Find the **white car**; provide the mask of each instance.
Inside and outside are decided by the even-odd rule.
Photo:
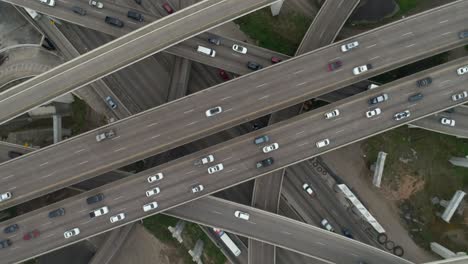
[[[93,0],[89,0],[89,5],[93,6],[100,9],[103,8],[103,3],[98,1]]]
[[[113,223],[120,221],[124,219],[125,219],[125,213],[120,213],[116,215],[110,217],[110,222]]]
[[[382,112],[380,108],[377,108],[370,110],[366,112],[366,117],[369,118],[379,115]]]
[[[74,228],[70,230],[64,232],[64,237],[67,238],[71,238],[69,237],[75,236],[79,234],[80,234],[80,229],[78,228]]]
[[[371,64],[368,64],[364,65],[358,66],[353,69],[353,73],[354,75],[358,75],[371,69],[372,69],[372,65]]]
[[[335,231],[333,227],[330,224],[327,219],[323,219],[321,222],[321,225],[327,230],[333,232]]]
[[[313,190],[309,184],[305,183],[304,183],[302,187],[303,187],[303,190],[307,192],[309,195],[314,196],[315,194]]]
[[[208,168],[208,173],[211,174],[215,173],[216,172],[220,171],[224,169],[224,167],[222,163],[218,163],[220,164],[217,164],[213,166]]]
[[[89,215],[92,218],[101,216],[107,214],[109,211],[108,207],[106,206],[103,207],[90,212]]]
[[[158,203],[156,202],[150,202],[152,203],[145,204],[143,207],[144,212],[146,212],[157,208],[158,207]]]
[[[10,199],[12,195],[11,194],[10,192],[4,192],[6,193],[2,193],[0,196],[0,202]]]
[[[109,139],[115,137],[115,133],[114,130],[108,130],[110,131],[103,132],[97,135],[96,136],[96,141],[99,142],[100,142],[105,139]]]
[[[207,110],[205,113],[207,117],[210,117],[218,114],[222,112],[222,108],[219,106],[212,108]]]
[[[247,48],[242,46],[240,46],[236,44],[235,43],[232,47],[233,50],[237,52],[242,54],[246,54],[247,52]]]
[[[316,144],[317,148],[321,148],[326,146],[330,144],[330,140],[328,139],[323,139],[325,140],[318,141]]]
[[[338,109],[334,109],[333,111],[325,113],[325,119],[330,119],[340,115],[340,111]]]
[[[275,150],[279,148],[279,144],[277,143],[273,143],[273,144],[263,147],[263,153],[268,153]]]
[[[457,69],[457,73],[458,75],[462,75],[468,72],[468,65]]]
[[[394,115],[394,119],[397,121],[407,118],[410,116],[410,112],[409,110],[405,110],[405,111],[397,113]]]
[[[452,95],[452,97],[451,97],[453,101],[457,101],[465,98],[468,97],[468,92],[466,91],[465,91],[461,92],[462,93]]]
[[[193,186],[192,187],[191,189],[193,194],[194,193],[200,192],[204,190],[204,186],[200,184],[199,185]]]
[[[440,121],[442,125],[444,125],[454,127],[455,125],[455,120],[453,119],[451,119],[443,117]]]
[[[195,161],[194,164],[195,165],[202,165],[210,163],[214,161],[214,156],[210,154],[211,155],[208,155],[200,159]]]
[[[234,213],[235,217],[245,220],[249,220],[250,215],[248,213],[240,211],[235,211]]]
[[[358,41],[353,41],[355,42],[352,42],[345,44],[341,46],[341,50],[342,52],[346,52],[352,49],[357,47],[359,45]]]
[[[147,178],[147,181],[150,183],[161,180],[162,178],[163,180],[163,174],[161,173],[157,173],[157,174],[150,176]]]
[[[156,187],[150,190],[146,191],[146,196],[149,197],[160,193],[160,188],[158,187]]]
[[[55,6],[55,0],[39,0],[40,2],[49,6]]]

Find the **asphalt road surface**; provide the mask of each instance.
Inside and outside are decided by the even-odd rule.
[[[0,104],[2,109],[0,119],[3,123],[38,105],[51,101],[65,92],[69,92],[93,81],[145,58],[168,47],[172,46],[195,35],[247,13],[271,4],[277,0],[224,0],[220,1],[206,0],[168,16],[135,31],[63,64],[41,75],[20,84],[0,94]]]
[[[92,8],[89,4],[87,0],[75,1],[77,0],[64,0],[52,8],[42,4],[38,1],[20,0],[6,0],[6,2],[30,8],[59,19],[117,37],[122,36],[159,19],[164,15],[168,14],[164,11],[161,12],[162,15],[155,15],[149,13],[145,10],[131,9],[141,13],[144,17],[144,21],[140,22],[126,16],[130,7],[106,2],[103,9]],[[240,74],[251,72],[246,66],[248,61],[255,61],[263,65],[270,65],[273,56],[285,59],[290,57],[279,53],[258,47],[254,45],[241,42],[239,43],[248,48],[248,53],[244,55],[237,53],[232,50],[232,44],[234,40],[211,33],[203,33],[186,40],[180,44],[169,48],[165,51],[170,53],[206,64],[214,67],[223,68],[228,71]],[[215,49],[217,53],[215,59],[196,52],[197,44]],[[109,16],[117,18],[124,22],[124,27],[120,28],[109,25],[104,20],[106,16]],[[85,17],[76,14],[71,11],[72,6],[78,6],[88,11]],[[212,37],[219,39],[221,43],[219,46],[210,44],[207,39]]]
[[[289,60],[253,74],[246,75],[153,109],[62,142],[0,165],[1,174],[2,192],[11,191],[13,196],[10,200],[2,203],[0,208],[5,208],[92,177],[141,159],[170,149],[274,111],[347,85],[442,50],[463,44],[455,33],[464,28],[464,15],[468,6],[468,1],[451,4],[384,27],[356,37],[361,42],[361,48],[344,54],[339,51],[339,43]],[[353,67],[364,64],[371,61],[375,69],[357,76],[351,73]],[[333,72],[326,72],[325,68],[328,61],[336,59],[337,55],[344,62],[344,66]],[[97,143],[95,138],[98,133],[113,129],[117,135],[112,139]],[[205,110],[218,105],[223,107],[223,113],[210,118],[205,117]],[[0,105],[0,110],[7,108],[10,104],[3,101]],[[46,81],[36,85],[37,88],[50,82]],[[64,79],[61,87],[67,86]],[[66,76],[56,76],[62,80]],[[41,74],[36,80],[43,79]]]
[[[292,119],[220,144],[101,187],[94,190],[4,222],[5,226],[17,222],[21,227],[21,231],[10,236],[13,243],[12,248],[0,251],[0,258],[8,260],[24,259],[59,246],[64,246],[63,231],[76,227],[82,230],[80,235],[67,240],[74,242],[89,236],[93,236],[116,227],[107,222],[108,216],[90,220],[87,212],[105,205],[110,208],[109,216],[122,212],[127,214],[126,221],[135,221],[151,214],[158,213],[209,194],[296,163],[339,147],[405,124],[451,107],[464,103],[467,99],[454,102],[450,99],[452,95],[463,91],[468,75],[458,76],[455,69],[468,64],[468,58],[463,58],[405,78],[364,93],[307,113]],[[354,248],[346,243],[351,242],[340,235],[340,242],[335,242],[335,249],[342,253],[344,248],[352,247],[354,254],[374,260],[378,257],[384,263],[407,263],[406,261],[391,255],[382,254],[379,250],[366,246]],[[368,106],[368,99],[385,92],[390,99],[376,106],[382,108],[382,113],[373,118],[364,117],[364,112],[375,107]],[[273,142],[278,142],[281,148],[269,154],[264,154],[259,146],[252,143],[253,139],[266,133]],[[320,256],[308,246],[304,248],[307,243],[298,237],[295,243],[287,243],[287,247],[311,255]],[[44,233],[39,240],[28,241],[21,240],[21,233],[36,228]],[[51,220],[47,218],[47,212],[62,205],[67,212],[66,216]],[[85,198],[100,192],[104,193],[106,198],[103,202],[90,206],[85,203]],[[194,161],[207,154],[213,154],[216,160],[207,166],[194,166]],[[415,81],[429,74],[433,79],[433,83],[423,89],[416,87]],[[276,161],[271,167],[256,169],[255,163],[270,156]],[[336,108],[340,109],[341,115],[329,121],[323,118],[324,113]],[[393,119],[394,114],[406,109],[411,111],[411,117],[398,121]],[[145,214],[141,209],[143,205],[157,200],[158,209]],[[157,172],[164,173],[164,178],[160,181],[150,184],[145,179]],[[408,102],[408,95],[423,91],[424,99],[417,102]],[[224,169],[212,174],[207,173],[207,167],[219,163],[224,164]],[[160,187],[161,193],[151,197],[146,197],[143,192],[156,186]],[[330,145],[320,149],[314,146],[316,142],[325,138],[330,140]],[[200,184],[204,186],[203,192],[192,193],[191,188]],[[288,239],[288,236],[280,236],[276,239]],[[247,233],[253,231],[248,228]],[[270,228],[264,232],[271,232]]]

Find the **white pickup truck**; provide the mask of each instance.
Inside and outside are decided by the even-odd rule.
[[[105,139],[113,138],[115,136],[115,132],[113,130],[109,130],[109,131],[104,132],[97,135],[96,136],[96,141],[99,142]]]

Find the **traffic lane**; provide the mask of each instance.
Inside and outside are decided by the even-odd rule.
[[[277,252],[276,256],[277,262],[279,264],[326,264],[330,263],[327,261],[325,262],[317,259],[311,258],[301,254],[284,249],[280,248],[277,248]]]
[[[264,243],[251,239],[249,239],[248,261],[248,263],[276,263],[276,247],[268,244]]]
[[[252,237],[251,233],[255,232],[255,239],[307,255],[314,258],[340,263],[349,263],[351,258],[353,262],[362,261],[371,261],[380,260],[381,263],[412,263],[406,260],[356,241],[295,220],[254,208],[247,206],[238,204],[212,197],[197,200],[185,205],[180,206],[172,210],[177,212],[179,217],[185,218],[184,216],[186,211],[193,210],[192,207],[196,207],[198,219],[191,217],[191,221],[200,222],[209,221],[209,219],[222,219],[216,227],[247,237]],[[236,210],[249,213],[250,215],[249,220],[238,219],[233,215]],[[222,224],[230,222],[229,226]]]
[[[445,112],[439,113],[434,115],[414,122],[410,124],[410,127],[413,126],[437,132],[455,136],[464,138],[468,138],[468,120],[466,113],[460,113],[458,109],[463,109],[463,107],[456,107],[454,113],[449,113]],[[441,118],[446,118],[450,119],[455,120],[455,126],[453,127],[441,124]]]
[[[286,94],[293,99],[289,99],[292,100],[300,98],[304,98],[304,94],[311,94],[311,92],[306,89],[301,87],[308,87],[307,82],[302,82],[295,85],[296,89],[291,90]],[[245,78],[239,78],[239,80],[242,80],[248,82],[253,82],[253,83],[264,75],[269,75],[264,73],[268,71],[261,71],[256,75],[250,74],[245,76]],[[304,73],[307,73],[306,69],[309,70],[306,68],[299,69],[301,70],[292,69],[293,75],[296,74],[295,78],[296,78],[301,75],[304,75]],[[287,103],[279,104],[281,105],[271,103],[271,99],[273,99],[274,98],[270,97],[267,105],[271,108],[272,105],[278,107],[283,105],[287,107]],[[213,91],[215,89],[211,88],[198,93],[199,96],[204,96]],[[287,63],[285,64],[281,63],[276,66],[272,67],[273,68],[277,71],[283,69],[285,65],[289,65]],[[270,84],[265,82],[261,84],[254,87],[257,88],[264,87],[263,89],[267,88],[271,88],[267,85]],[[301,60],[305,60],[307,56],[300,56],[302,57],[297,57],[290,60],[290,61]],[[251,112],[250,114],[254,113],[258,115],[262,115],[263,113],[267,113],[270,111],[265,111],[263,112]],[[298,94],[295,99],[292,95],[293,92],[299,93]],[[235,82],[231,81],[226,83],[226,86],[221,86],[225,88],[226,88],[227,85],[231,83],[231,84]],[[318,81],[313,83],[314,85],[319,84],[319,85],[323,84]],[[263,96],[258,99],[264,99],[268,96]],[[289,72],[291,72],[292,67],[288,67]],[[240,120],[244,121],[248,120],[248,118],[241,119]],[[314,91],[316,95],[319,95],[319,92]],[[313,53],[310,55],[314,55],[317,56],[317,53]],[[325,86],[323,89],[325,89],[330,88]],[[302,76],[302,78],[309,76],[310,74],[306,76]],[[256,106],[259,105],[258,102],[254,105]],[[330,52],[331,48],[326,51]],[[275,86],[275,87],[279,87],[276,84],[275,82]],[[241,89],[241,91],[245,91],[245,89]],[[229,99],[229,96],[224,97]],[[413,51],[417,53],[417,50]],[[279,67],[281,64],[283,67]],[[249,89],[252,86],[248,86]],[[186,98],[192,98],[190,96]],[[397,59],[399,58],[395,58],[396,56],[393,58]],[[233,119],[235,120],[239,120],[239,119]],[[214,130],[216,129],[212,128],[214,132]],[[282,78],[285,79],[289,79],[287,78]],[[365,74],[362,76],[366,76]],[[169,106],[172,104],[168,104]],[[178,102],[182,100],[177,101]],[[352,54],[354,53],[349,53]],[[290,86],[285,86],[288,87]]]
[[[278,211],[279,203],[281,192],[281,188],[283,180],[283,171],[278,171],[270,175],[257,179],[254,186],[252,202],[252,206],[264,210],[276,213]],[[258,188],[270,188],[270,190],[266,192],[257,192],[256,189]],[[271,190],[271,186],[277,187],[277,189]],[[276,193],[278,195],[270,195]]]
[[[94,63],[102,66],[97,68],[109,69],[107,68],[119,69],[127,64],[127,61],[122,61],[121,57],[122,53],[127,55],[123,57],[128,57],[132,59],[133,63],[153,53],[160,51],[155,43],[161,44],[161,48],[174,45],[182,41],[192,34],[212,25],[217,21],[225,21],[225,17],[219,16],[226,13],[221,11],[230,10],[230,16],[235,16],[238,12],[242,13],[253,8],[258,8],[271,2],[273,0],[265,0],[256,2],[248,1],[245,4],[244,1],[227,1],[225,0],[216,2],[212,1],[204,1],[194,5],[190,8],[177,12],[170,16],[165,17],[148,26],[138,29],[132,35],[133,39],[129,41],[124,37],[104,45],[108,52],[102,54],[102,49],[91,51],[75,59],[64,64],[65,68],[61,67],[55,68],[48,72],[49,74],[53,73],[59,77],[66,70],[72,68],[80,73],[92,78],[102,77],[93,70],[90,71],[87,64]],[[88,79],[79,81],[78,75],[73,78],[72,74],[62,85],[73,83],[74,85],[83,85],[83,82],[89,82]],[[180,30],[172,30],[179,24],[184,24],[185,26],[181,27],[185,33],[181,34]],[[135,40],[141,41],[144,40],[148,45],[134,44]],[[179,34],[174,42],[174,34]],[[80,63],[87,60],[86,66]],[[201,13],[205,13],[203,17],[199,19]],[[160,34],[154,34],[154,31],[159,31]],[[199,24],[203,24],[203,27],[197,26]],[[108,57],[104,61],[102,57]],[[47,97],[49,100],[54,98]],[[116,63],[117,60],[122,63]],[[34,82],[39,79],[34,79]],[[36,86],[28,88],[31,89]],[[71,81],[73,79],[77,80]]]

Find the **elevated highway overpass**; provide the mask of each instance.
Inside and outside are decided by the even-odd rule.
[[[151,156],[244,122],[345,86],[388,70],[441,51],[465,44],[458,39],[456,32],[464,28],[464,14],[468,6],[467,1],[458,1],[360,35],[355,38],[361,43],[361,48],[343,55],[339,50],[341,42],[289,60],[253,74],[249,74],[169,103],[51,146],[0,165],[1,172],[0,179],[2,185],[1,192],[9,191],[13,193],[12,199],[1,204],[0,208],[5,208],[73,184],[141,159]],[[118,136],[107,142],[97,143],[95,137],[97,133],[113,128]],[[361,75],[351,75],[352,68],[370,61],[374,64],[374,69]],[[326,72],[326,63],[340,56],[345,66],[334,72]],[[205,117],[205,111],[217,105],[223,106],[223,114],[210,118]],[[13,100],[14,96],[7,99],[10,103],[0,102],[0,115],[11,109],[11,104],[20,105],[19,101]],[[35,88],[50,87],[46,81],[36,84]],[[19,86],[30,92],[31,88],[26,85],[29,81]],[[62,74],[58,81],[65,87]],[[408,31],[415,36],[408,40]],[[42,75],[31,80],[42,80]],[[441,21],[434,23],[434,17]],[[314,65],[310,65],[310,61],[315,61]],[[425,26],[431,23],[431,28]]]
[[[408,77],[338,102],[303,114],[294,118],[242,136],[134,175],[35,211],[4,222],[5,226],[14,223],[18,223],[27,230],[39,227],[43,233],[42,238],[28,244],[15,234],[10,237],[14,244],[11,248],[0,252],[0,258],[15,262],[19,256],[17,249],[28,247],[26,258],[39,253],[72,243],[155,213],[159,213],[223,189],[299,162],[382,132],[466,102],[467,98],[455,102],[451,100],[451,96],[464,90],[468,75],[458,76],[455,69],[468,64],[466,57]],[[356,258],[367,261],[378,260],[382,263],[408,263],[407,261],[355,241],[356,248],[346,242],[351,241],[341,237],[334,245],[338,253],[351,246]],[[109,216],[122,212],[127,214],[126,219],[117,225],[109,224],[107,216],[91,220],[86,213],[105,204],[110,208]],[[325,251],[315,252],[309,241],[311,237],[319,237],[318,234],[310,234],[305,241],[298,239],[292,244],[287,241],[287,248],[312,256],[322,258]],[[209,153],[213,154],[217,163],[224,163],[224,169],[214,174],[208,174],[205,166],[198,167],[193,165],[193,161]],[[390,99],[377,105],[383,109],[381,114],[369,119],[365,117],[365,112],[369,110],[368,99],[382,93],[387,93]],[[252,143],[254,138],[265,134],[280,145],[279,149],[269,154],[262,153],[260,147]],[[416,80],[429,75],[434,79],[432,85],[424,89],[424,100],[414,103],[407,100],[409,95],[422,90],[415,85]],[[262,226],[256,224],[255,210],[248,221],[236,218],[231,214],[224,217],[231,217],[232,221],[239,224],[237,228],[247,228],[246,233],[265,231]],[[47,212],[62,205],[68,212],[64,217],[52,220],[46,217]],[[106,198],[99,204],[90,206],[86,204],[85,198],[98,193],[103,193]],[[64,231],[78,226],[82,230],[79,236],[66,240],[62,237]],[[255,163],[269,156],[275,159],[274,165],[256,170]],[[329,121],[323,118],[324,113],[338,108],[343,113],[338,117]],[[164,173],[164,179],[149,185],[145,178],[158,172]],[[156,185],[160,187],[161,193],[154,198],[145,196],[144,191]],[[394,114],[407,109],[412,112],[408,118],[397,121],[393,118]],[[159,206],[153,211],[144,213],[141,206],[156,200]],[[314,143],[327,137],[331,143],[323,148],[316,148]],[[291,231],[276,235],[277,239],[296,239]],[[205,189],[200,193],[192,193],[190,188],[201,183]],[[259,235],[258,239],[280,246],[280,242],[272,242]],[[295,228],[305,224],[299,222],[294,224]],[[268,213],[266,219],[271,219],[274,214]],[[329,240],[335,235],[328,232]],[[236,207],[241,211],[247,208]],[[322,240],[318,245],[324,246]],[[280,221],[277,216],[274,221]],[[285,223],[277,226],[287,226]],[[270,227],[267,232],[272,232]]]

